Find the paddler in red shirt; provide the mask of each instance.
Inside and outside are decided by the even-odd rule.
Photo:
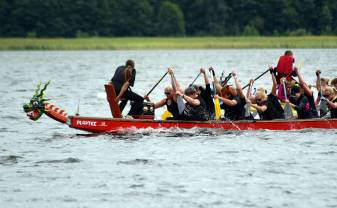
[[[285,76],[287,80],[292,80],[292,76],[295,76],[294,72],[294,68],[293,65],[295,61],[292,51],[288,50],[286,51],[285,51],[284,55],[279,58],[278,63],[276,68],[277,74],[276,79],[278,84],[280,83],[280,79]]]

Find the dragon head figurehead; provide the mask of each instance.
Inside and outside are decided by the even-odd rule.
[[[24,112],[26,112],[26,115],[32,120],[38,120],[45,112],[45,102],[49,99],[45,99],[44,96],[44,92],[49,84],[51,82],[49,81],[43,85],[42,83],[39,83],[35,92],[34,96],[30,99],[29,103],[24,104],[23,107]],[[42,84],[43,86],[41,90],[41,88]]]

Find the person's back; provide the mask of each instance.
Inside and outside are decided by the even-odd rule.
[[[284,111],[280,103],[279,102],[277,97],[272,94],[269,94],[267,100],[265,104],[267,107],[266,111],[259,113],[260,115],[261,120],[267,120],[280,119],[284,119]]]
[[[239,98],[241,97],[237,95],[227,98],[230,100],[235,100],[237,104],[233,105],[226,105],[224,102],[221,106],[222,110],[223,108],[225,112],[224,117],[230,120],[243,120],[245,116],[245,111],[244,107],[246,103],[245,99],[243,98]]]
[[[280,78],[285,77],[288,79],[286,80],[291,80],[291,76],[293,72],[293,65],[295,61],[292,51],[288,50],[289,51],[286,51],[284,55],[279,58],[278,63],[276,68],[277,74],[276,78],[277,82],[278,84],[280,79]]]
[[[129,100],[132,101],[131,108],[128,114],[129,115],[141,115],[143,112],[143,104],[144,98],[134,92],[132,92],[130,86],[134,85],[136,75],[136,71],[134,67],[135,64],[133,60],[127,60],[125,66],[119,66],[115,71],[114,75],[111,80],[110,83],[114,86],[116,94],[117,95],[115,100],[117,102],[121,101],[119,104],[120,111],[122,111]]]

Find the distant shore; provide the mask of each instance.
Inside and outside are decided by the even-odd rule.
[[[162,49],[208,49],[253,48],[337,48],[337,36],[306,36],[302,37],[131,37],[119,38],[115,37],[107,38],[100,37],[86,38],[47,38],[0,38],[0,50],[4,51],[5,50],[139,50]]]

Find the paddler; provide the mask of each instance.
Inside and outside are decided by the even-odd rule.
[[[214,119],[215,113],[215,109],[213,100],[212,95],[210,84],[208,77],[204,68],[200,68],[200,73],[202,73],[204,77],[205,87],[196,85],[193,85],[193,86],[197,91],[198,95],[204,100],[206,108],[206,115],[210,121],[211,120]]]
[[[143,112],[143,106],[144,98],[131,90],[131,87],[135,86],[134,85],[136,76],[135,63],[133,60],[127,60],[125,64],[126,65],[119,66],[115,71],[114,75],[109,83],[109,84],[113,84],[116,94],[116,100],[117,104],[120,100],[119,107],[122,112],[124,108],[128,101],[132,101],[130,110],[128,114],[129,116],[136,115],[141,115]]]
[[[269,68],[271,74],[272,82],[273,83],[271,93],[267,96],[265,91],[263,90],[257,91],[254,99],[256,103],[257,104],[253,103],[252,102],[251,107],[255,108],[259,114],[260,119],[263,120],[283,119],[285,118],[284,113],[284,111],[277,97],[277,91],[276,93],[277,84],[276,79],[274,75],[274,70],[273,68]],[[247,102],[250,102],[250,99],[247,99]]]
[[[237,79],[236,72],[232,71],[232,78],[233,76],[235,82],[236,88],[233,87],[226,84],[222,87],[217,80],[218,79],[214,79],[214,82],[217,89],[218,94],[220,88],[220,96],[215,94],[214,98],[216,99],[220,99],[223,103],[220,107],[225,110],[225,114],[224,115],[225,119],[234,120],[241,120],[245,119],[245,109],[244,107],[246,103],[246,98],[243,92],[240,84]]]
[[[301,74],[299,69],[295,67],[295,72],[297,75],[299,79],[299,85],[300,86],[296,85],[291,89],[291,94],[295,96],[291,97],[290,101],[291,106],[297,111],[298,119],[305,119],[318,118],[318,113],[315,104],[313,92],[308,86],[305,82]],[[289,102],[287,99],[286,102]]]
[[[337,96],[336,91],[331,87],[329,86],[324,89],[323,94],[322,100],[326,100],[328,107],[330,111],[331,118],[337,118]]]
[[[204,100],[198,94],[196,89],[192,86],[189,86],[184,92],[184,94],[177,90],[177,94],[181,96],[186,102],[185,108],[183,112],[183,118],[184,120],[203,121],[208,120],[208,116],[206,114],[206,105]]]
[[[294,73],[294,69],[293,65],[295,61],[294,57],[293,56],[293,52],[290,50],[286,50],[288,51],[285,51],[284,55],[279,58],[278,63],[276,68],[277,74],[276,79],[278,84],[280,83],[280,79],[285,76],[287,80],[292,80],[292,76],[294,76],[293,71]]]
[[[171,85],[164,87],[164,93],[166,97],[167,98],[164,98],[158,102],[154,104],[154,107],[157,108],[164,107],[162,106],[166,105],[168,111],[172,114],[173,117],[166,118],[169,120],[180,120],[183,118],[182,117],[179,113],[179,111],[177,101],[177,94],[176,92]],[[172,68],[168,68],[168,73],[170,74],[172,83],[173,82],[176,83],[177,87],[176,88],[177,91],[183,92],[182,89],[177,81],[173,75],[173,70]]]
[[[329,79],[321,77],[321,70],[317,69],[319,70],[316,70],[316,88],[318,92],[318,95],[316,99],[315,103],[318,108],[320,117],[325,117],[329,111],[327,103],[325,99],[321,99],[323,98],[323,95],[322,95],[324,91],[329,85]]]

